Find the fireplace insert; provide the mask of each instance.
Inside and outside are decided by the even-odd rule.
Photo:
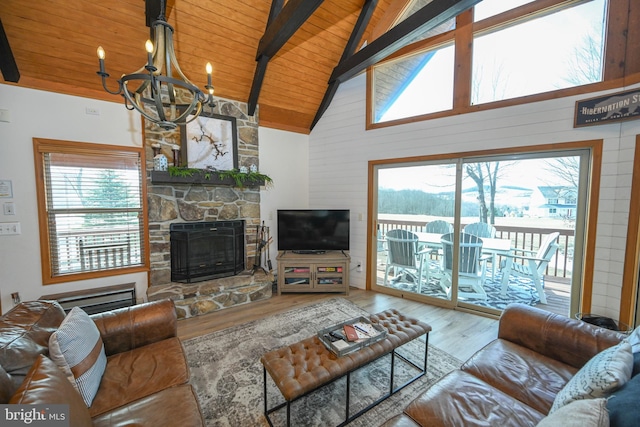
[[[171,265],[171,280],[177,282],[184,282],[188,283],[236,275],[245,270],[245,249],[244,220],[224,221],[189,223],[174,223],[170,227]]]

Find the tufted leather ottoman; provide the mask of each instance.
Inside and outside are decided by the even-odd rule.
[[[269,414],[286,406],[287,414],[287,425],[290,425],[290,403],[319,388],[346,375],[347,379],[347,392],[345,424],[356,418],[371,408],[424,375],[427,367],[428,334],[432,329],[430,325],[402,314],[393,308],[370,316],[371,322],[380,324],[387,329],[388,334],[386,338],[354,352],[338,357],[325,346],[316,335],[286,347],[269,352],[262,356],[261,361],[264,367],[264,412],[267,420],[272,427]],[[349,416],[349,388],[351,372],[391,352],[391,361],[390,374],[393,380],[393,365],[395,356],[419,369],[420,373],[409,381],[394,389],[372,404],[352,416]],[[426,333],[424,360],[424,366],[418,366],[395,352],[397,348]],[[284,403],[269,409],[267,405],[267,372],[285,399]]]

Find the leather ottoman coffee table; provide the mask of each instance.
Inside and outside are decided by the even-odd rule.
[[[286,406],[287,427],[290,423],[291,403],[324,386],[346,375],[346,403],[345,418],[340,427],[346,424],[419,378],[425,375],[427,367],[428,335],[432,328],[428,324],[402,314],[396,310],[392,309],[369,316],[370,321],[384,326],[387,330],[387,337],[349,354],[338,357],[323,344],[317,336],[311,337],[286,347],[271,351],[262,356],[261,361],[264,373],[264,413],[269,425],[273,426],[270,414]],[[390,381],[390,391],[354,415],[349,415],[350,373],[388,354],[391,354]],[[397,353],[397,348],[425,334],[424,365],[419,366]],[[418,374],[398,387],[393,387],[395,356],[419,370]],[[286,402],[268,409],[267,398],[267,372],[276,385]]]

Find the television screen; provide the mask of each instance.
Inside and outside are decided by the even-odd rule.
[[[350,210],[329,210],[311,209],[309,210],[277,210],[277,224],[278,250],[300,252],[320,252],[338,250],[349,250]]]

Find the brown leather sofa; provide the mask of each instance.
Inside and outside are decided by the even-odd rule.
[[[579,321],[521,304],[514,304],[507,307],[500,318],[498,338],[479,351],[463,364],[460,369],[447,374],[405,408],[403,413],[383,423],[384,427],[437,426],[534,426],[548,414],[556,395],[576,372],[597,353],[620,342],[624,335]]]
[[[203,420],[197,399],[189,382],[189,372],[181,342],[177,337],[177,319],[173,301],[163,300],[97,314],[91,316],[100,331],[107,357],[107,365],[97,393],[89,409],[59,368],[48,357],[48,339],[64,319],[65,314],[60,305],[52,301],[34,301],[21,303],[0,318],[0,403],[39,404],[69,404],[71,426],[97,426],[131,425],[150,426],[204,426]]]

